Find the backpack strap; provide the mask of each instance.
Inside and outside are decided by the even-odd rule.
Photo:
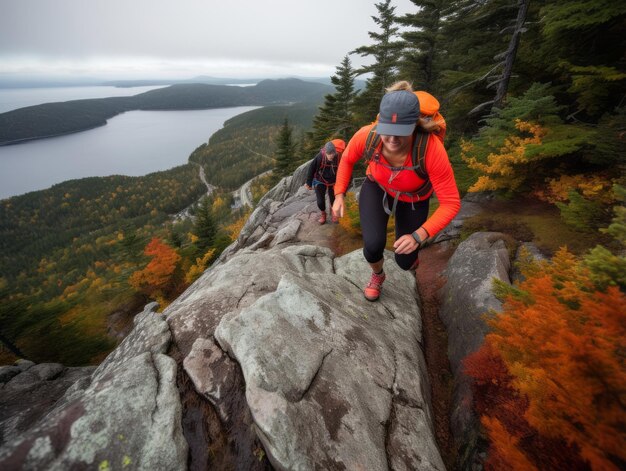
[[[425,183],[410,195],[421,198],[427,195],[432,189],[432,185],[425,169],[425,159],[429,137],[431,133],[422,130],[417,127],[413,134],[412,166],[408,167],[391,167],[382,163],[376,153],[381,141],[380,135],[376,131],[377,126],[375,124],[370,130],[366,138],[364,155],[367,162],[374,161],[379,165],[382,165],[393,170],[413,170]]]
[[[365,149],[364,154],[366,162],[369,162],[373,157],[381,141],[380,135],[376,132],[377,125],[375,124],[370,130],[366,139],[365,145]]]
[[[430,135],[431,134],[416,128],[413,141],[414,143],[412,151],[412,160],[413,168],[416,173],[425,183],[415,192],[424,197],[432,188],[432,184],[425,169],[425,160],[428,142]]]

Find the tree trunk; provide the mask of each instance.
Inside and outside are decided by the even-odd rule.
[[[515,27],[505,57],[503,73],[499,82],[493,106],[499,108],[501,108],[508,89],[509,80],[511,76],[514,63],[523,28],[529,7],[530,0],[518,0],[518,12]]]

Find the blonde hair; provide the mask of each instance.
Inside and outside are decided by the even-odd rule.
[[[403,80],[402,81],[398,81],[393,84],[387,88],[386,87],[386,92],[388,93],[390,92],[403,90],[406,91],[413,92],[412,85],[413,84],[407,81]]]

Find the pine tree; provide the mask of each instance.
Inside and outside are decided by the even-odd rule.
[[[312,130],[307,136],[306,152],[307,156],[316,151],[332,138],[340,138],[347,142],[352,136],[356,130],[353,117],[353,102],[356,95],[354,83],[354,74],[349,57],[345,56],[340,66],[336,67],[337,73],[331,77],[331,81],[335,86],[335,93],[326,95],[324,104],[320,108],[313,121]]]
[[[385,89],[393,83],[397,77],[399,59],[402,52],[402,43],[396,40],[399,28],[394,25],[396,21],[395,8],[390,5],[391,0],[385,0],[384,2],[375,4],[378,11],[378,16],[372,16],[373,21],[380,27],[381,32],[368,32],[369,37],[375,42],[371,45],[359,47],[350,53],[359,54],[363,57],[373,57],[374,63],[357,69],[355,73],[358,76],[369,73],[373,74],[366,81],[365,90],[355,98],[355,112],[358,124],[363,124],[374,119],[378,112],[380,100],[385,92]]]
[[[450,128],[462,132],[474,132],[477,128],[477,122],[480,116],[479,112],[484,111],[492,104],[495,93],[493,87],[501,76],[503,68],[502,60],[493,57],[508,48],[510,37],[502,33],[508,28],[516,17],[517,12],[515,0],[487,0],[479,2],[472,0],[458,0],[451,3],[443,13],[445,20],[441,28],[442,35],[445,39],[445,43],[438,46],[438,50],[446,51],[440,57],[439,65],[440,69],[438,87],[445,92],[446,110],[446,119],[451,123]],[[467,119],[471,112],[475,113],[470,120]],[[477,109],[478,104],[486,104]]]
[[[289,175],[293,172],[296,162],[296,146],[293,137],[293,131],[289,123],[287,118],[285,118],[276,140],[275,166],[273,174],[275,183],[280,180],[280,179]]]
[[[341,65],[336,68],[336,74],[331,77],[331,81],[335,87],[336,91],[335,95],[335,106],[336,132],[338,136],[347,142],[352,136],[356,129],[353,117],[353,102],[357,94],[354,81],[355,72],[351,65],[350,57],[346,55],[342,61]]]
[[[552,60],[543,64],[559,82],[566,84],[570,93],[576,97],[577,107],[574,111],[583,113],[586,118],[598,118],[605,112],[614,108],[623,100],[626,71],[623,54],[626,49],[626,36],[623,31],[626,20],[626,3],[607,0],[565,0],[553,2],[543,0],[539,15],[543,37],[539,47],[547,51],[548,47]]]
[[[194,233],[197,237],[195,244],[202,253],[203,253],[213,245],[217,231],[217,226],[213,216],[211,199],[205,196],[200,202],[196,212],[194,229]]]
[[[433,93],[437,92],[437,84],[439,64],[437,62],[442,49],[443,39],[440,34],[443,25],[445,8],[450,2],[442,0],[410,0],[419,9],[414,13],[409,13],[396,19],[398,23],[409,28],[409,29],[401,33],[403,50],[403,54],[400,63],[400,77],[412,82],[415,89],[421,89]]]

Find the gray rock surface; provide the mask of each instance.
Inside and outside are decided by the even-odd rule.
[[[366,302],[361,292],[370,272],[360,250],[336,259],[328,248],[304,243],[331,239],[333,226],[314,223],[317,210],[313,194],[301,188],[302,183],[292,185],[296,194],[275,190],[285,200],[280,204],[268,197],[260,204],[258,224],[250,221],[237,242],[181,296],[164,311],[186,372],[196,391],[216,408],[223,428],[230,431],[242,459],[254,449],[254,438],[259,437],[274,469],[410,469],[444,469],[433,434],[428,381],[421,346],[421,323],[413,275],[399,270],[391,260],[386,267],[388,277],[379,303]]]
[[[491,310],[500,310],[502,304],[493,294],[492,285],[494,277],[509,283],[510,259],[502,233],[475,233],[460,244],[449,261],[444,276],[448,279],[442,291],[442,303],[439,315],[446,326],[448,334],[448,354],[454,379],[453,409],[451,416],[451,427],[456,442],[463,445],[459,458],[462,469],[470,469],[477,450],[479,424],[472,410],[472,401],[471,380],[462,372],[462,360],[480,347],[488,330],[483,316]]]
[[[18,366],[5,365],[7,366],[0,366],[0,383],[5,383],[18,374],[22,371]]]
[[[225,350],[240,363],[246,381],[246,397],[265,447],[276,469],[316,469],[316,465],[328,469],[444,469],[433,435],[429,404],[429,385],[423,374],[425,366],[420,346],[421,334],[413,278],[388,263],[388,278],[380,302],[371,304],[362,298],[361,287],[367,274],[361,254],[355,252],[335,260],[336,274],[332,270],[332,264],[320,262],[316,270],[309,264],[299,273],[285,273],[274,292],[262,297],[236,314],[224,316],[214,335]]]
[[[96,370],[90,380],[83,377],[74,382],[43,419],[17,436],[12,436],[0,449],[0,469],[51,470],[82,469],[139,469],[146,470],[161,469],[186,470],[188,448],[182,434],[180,397],[176,385],[176,362],[160,352],[165,351],[170,341],[169,331],[164,318],[148,309],[137,316],[135,328],[120,346]],[[34,365],[8,382],[2,392],[14,387],[11,383],[23,375],[53,377],[58,367]],[[25,386],[17,382],[17,393],[23,394]]]
[[[55,404],[75,382],[90,377],[96,367],[83,367],[65,368],[58,364],[35,364],[22,373],[20,367],[3,367],[4,369],[10,368],[13,373],[17,372],[7,384],[0,391],[0,447],[26,431],[50,411]]]
[[[477,215],[483,211],[482,205],[494,198],[492,193],[479,192],[477,193],[468,193],[462,198],[460,210],[450,224],[437,234],[432,241],[432,243],[439,243],[458,238],[460,236],[462,227],[465,219]]]

